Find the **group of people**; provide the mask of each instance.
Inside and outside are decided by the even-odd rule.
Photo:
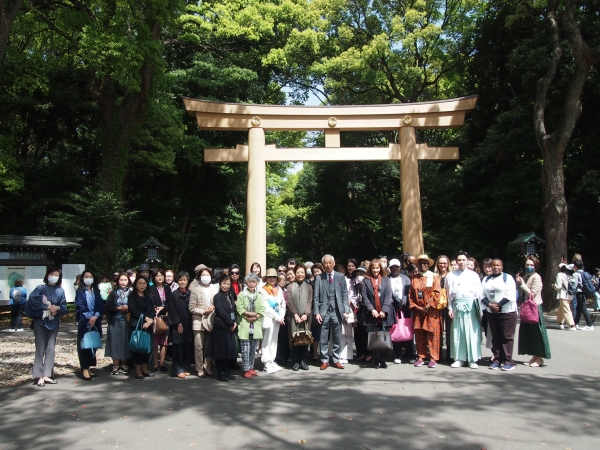
[[[434,261],[426,255],[413,256],[406,253],[390,261],[384,256],[361,262],[350,258],[345,264],[337,263],[332,255],[325,255],[320,263],[300,263],[292,258],[277,268],[270,268],[263,274],[259,263],[251,264],[251,272],[243,277],[239,265],[212,269],[203,264],[196,267],[194,278],[184,271],[176,273],[142,264],[137,271],[118,272],[108,287],[89,270],[83,272],[76,283],[77,346],[83,380],[90,381],[96,376],[90,369],[96,365],[95,350],[81,345],[85,334],[94,331],[102,335],[101,318],[107,317],[105,355],[114,359],[111,375],[128,374],[133,370],[136,378],[154,377],[156,371],[169,371],[165,363],[168,348],[171,355],[171,376],[181,378],[191,376],[193,366],[199,378],[214,377],[225,382],[236,378],[231,372],[240,353],[243,378],[256,377],[255,360],[258,352],[266,374],[282,370],[281,363],[291,362],[292,371],[309,370],[309,358],[318,363],[320,370],[331,368],[341,369],[356,354],[357,360],[377,368],[387,368],[385,347],[377,346],[375,341],[390,339],[394,363],[401,364],[403,357],[416,367],[435,368],[441,358],[445,332],[446,359],[453,359],[452,367],[478,368],[483,336],[493,355],[489,369],[514,370],[513,348],[519,305],[528,300],[538,309],[537,322],[520,323],[518,353],[531,356],[528,367],[541,367],[551,356],[542,309],[542,279],[539,273],[539,260],[533,254],[525,258],[523,272],[514,277],[504,271],[501,259],[485,259],[482,274],[475,259],[460,250],[453,260],[443,254]],[[53,377],[54,348],[60,316],[67,312],[60,268],[52,267],[28,299],[27,313],[33,320],[36,348],[33,375],[39,386],[56,383]],[[578,300],[572,314],[570,308],[571,297],[584,292],[585,277],[580,256],[571,267],[562,262],[555,287],[560,302],[559,323],[568,322],[568,329],[574,329],[581,314],[589,320],[584,296]],[[152,349],[131,351],[130,344],[132,333],[148,333]],[[409,331],[403,338],[389,339],[389,332],[400,325]]]

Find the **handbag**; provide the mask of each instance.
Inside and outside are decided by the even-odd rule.
[[[203,327],[206,331],[210,332],[212,331],[216,316],[214,311],[211,312],[211,313],[207,315],[203,315],[201,321]]]
[[[88,331],[84,335],[80,343],[80,349],[90,349],[94,354],[97,349],[102,348],[102,343],[100,334],[95,326],[91,330],[88,324]]]
[[[154,335],[163,335],[167,334],[168,330],[168,326],[167,326],[163,317],[157,316],[154,320],[154,326],[153,324],[154,330],[153,329]]]
[[[382,324],[382,330],[372,331],[368,333],[368,350],[379,351],[385,351],[392,350],[392,343],[389,331],[385,330]]]
[[[392,342],[399,342],[412,340],[414,335],[413,323],[413,319],[404,317],[403,311],[396,314],[397,320],[395,324],[391,327],[390,331],[390,335]]]
[[[437,302],[436,309],[440,310],[446,308],[448,305],[447,291],[445,288],[441,288],[440,296]]]
[[[306,323],[304,323],[304,330],[295,331],[292,335],[291,343],[294,347],[311,345],[314,340],[312,333],[308,330],[306,330]]]
[[[144,315],[142,314],[139,318],[136,327],[131,336],[129,344],[129,348],[131,352],[140,353],[144,353],[149,354],[152,349],[150,334],[146,332],[141,329],[143,321]]]
[[[520,317],[522,323],[533,324],[537,324],[539,321],[539,313],[538,306],[535,302],[533,292],[530,292],[529,296],[521,306],[521,310]]]

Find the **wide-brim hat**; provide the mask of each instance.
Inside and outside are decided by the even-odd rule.
[[[138,271],[147,270],[151,270],[150,266],[148,264],[144,263],[142,264],[138,267]]]
[[[267,269],[265,276],[268,277],[277,277],[278,275],[277,270],[274,268],[271,268]]]
[[[427,261],[430,267],[433,267],[434,263],[435,263],[433,259],[429,258],[428,255],[424,254],[421,255],[419,255],[416,259],[418,264],[419,260],[423,260]]]

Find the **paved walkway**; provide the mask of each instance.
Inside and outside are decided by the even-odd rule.
[[[57,385],[39,388],[30,384],[1,389],[0,449],[153,449],[200,448],[204,449],[273,448],[350,449],[484,449],[587,449],[600,447],[600,351],[600,329],[590,332],[568,332],[559,330],[548,316],[548,332],[553,356],[542,369],[519,366],[513,373],[488,370],[489,350],[484,349],[485,360],[478,370],[440,365],[435,369],[419,368],[404,364],[378,370],[349,363],[343,371],[330,368],[322,372],[312,365],[308,372],[285,370],[272,375],[261,374],[252,380],[238,379],[228,383],[193,377],[181,380],[162,375],[141,381],[123,376],[110,376],[108,367],[97,371],[99,377],[88,383],[73,375],[59,377]],[[62,326],[62,333],[74,335],[74,327]],[[527,361],[530,357],[520,356],[517,361]]]

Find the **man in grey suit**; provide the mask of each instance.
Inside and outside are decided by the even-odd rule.
[[[325,272],[315,278],[313,306],[313,311],[316,319],[322,326],[320,339],[321,371],[329,367],[329,342],[331,329],[331,340],[333,344],[333,361],[332,366],[339,369],[345,369],[340,361],[342,321],[346,321],[350,312],[345,275],[333,271],[335,261],[332,255],[327,254],[321,259]]]

